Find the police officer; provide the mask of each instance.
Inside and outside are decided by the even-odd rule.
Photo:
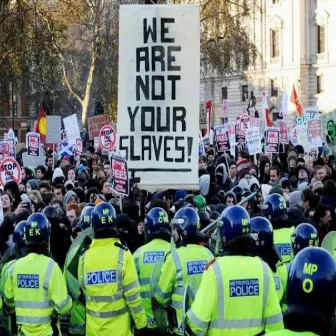
[[[267,197],[263,206],[263,216],[267,218],[272,224],[274,231],[274,241],[279,251],[282,258],[282,262],[289,262],[291,259],[291,236],[294,232],[294,228],[288,220],[287,211],[287,205],[285,199],[279,194],[272,194]]]
[[[173,248],[171,252],[167,256],[161,271],[161,275],[155,290],[154,297],[156,302],[162,307],[170,306],[169,311],[174,310],[173,316],[170,320],[170,328],[173,329],[175,334],[182,335],[182,312],[184,292],[189,280],[193,279],[198,286],[201,281],[202,274],[206,266],[213,257],[212,253],[202,245],[198,245],[199,239],[199,229],[200,225],[198,215],[195,209],[189,207],[185,207],[177,211],[173,219],[174,233],[174,238],[179,246],[177,249]]]
[[[266,262],[271,269],[273,273],[274,282],[278,297],[280,303],[283,296],[284,291],[284,287],[282,283],[281,279],[277,271],[277,265],[280,260],[281,262],[281,257],[277,248],[274,244],[273,229],[272,225],[269,220],[263,217],[255,217],[251,219],[251,233],[256,235],[256,249],[257,253],[262,260]]]
[[[142,305],[140,293],[140,287],[133,258],[127,247],[123,245],[117,235],[116,218],[116,212],[111,204],[103,202],[95,206],[92,215],[92,226],[94,233],[94,238],[89,248],[81,254],[80,260],[78,266],[78,278],[85,297],[86,309],[86,335],[91,335],[110,336],[112,331],[118,331],[118,335],[132,335],[131,326],[131,317],[137,329],[142,329],[146,327],[146,316]]]
[[[27,256],[16,261],[11,268],[5,287],[5,301],[8,306],[15,308],[16,321],[20,335],[58,335],[57,327],[52,323],[54,310],[59,314],[65,314],[71,309],[72,301],[68,294],[64,278],[58,264],[48,256],[50,233],[50,226],[46,217],[40,213],[33,213],[27,220],[24,231],[27,247]]]
[[[134,254],[134,258],[141,289],[142,302],[146,312],[147,320],[147,335],[158,335],[159,333],[154,318],[151,302],[152,294],[150,290],[150,286],[152,273],[155,263],[160,259],[164,260],[166,254],[170,251],[171,247],[170,241],[171,239],[171,230],[168,215],[164,209],[157,207],[150,210],[145,219],[144,224],[144,229],[145,239],[147,244],[137,249]]]
[[[1,297],[4,297],[4,293],[7,279],[9,275],[10,269],[16,260],[27,255],[27,250],[26,243],[24,239],[24,232],[26,221],[20,221],[14,228],[13,236],[13,240],[16,257],[16,259],[11,260],[6,263],[3,267],[1,272],[0,283],[0,289]],[[12,333],[16,333],[16,329],[15,314],[8,314],[4,310],[3,316],[6,323],[9,329]]]
[[[285,330],[272,333],[269,335],[288,336],[292,335],[309,336],[320,335],[324,336],[331,335],[335,335],[335,320],[334,315],[335,311],[336,285],[336,264],[331,254],[325,250],[317,247],[307,247],[298,253],[295,257],[291,266],[288,280],[287,297],[288,308],[284,315]]]
[[[78,224],[78,225],[82,231],[92,226],[92,213],[94,209],[94,206],[88,205],[84,207],[81,213],[80,220]]]
[[[251,229],[250,218],[246,210],[240,206],[232,206],[225,209],[221,215],[219,223],[219,230],[224,248],[224,255],[211,262],[205,271],[194,302],[187,314],[187,323],[192,332],[197,335],[253,335],[260,334],[266,330],[271,331],[283,329],[282,315],[275,287],[272,273],[267,264],[258,257],[254,256],[255,248],[255,241],[250,233]]]
[[[300,223],[295,229],[292,235],[291,240],[291,247],[292,253],[294,257],[303,249],[307,247],[319,247],[319,239],[318,234],[316,228],[312,225],[308,223]],[[282,280],[283,286],[286,291],[289,271],[292,263],[286,263],[278,266],[278,272]],[[287,306],[286,305],[282,308],[285,310]]]

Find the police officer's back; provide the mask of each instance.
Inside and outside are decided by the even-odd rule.
[[[250,233],[250,219],[246,210],[240,206],[232,206],[224,210],[220,218],[219,227],[220,236],[224,245],[224,256],[216,259],[209,265],[203,275],[202,281],[190,310],[187,315],[187,322],[193,334],[220,335],[255,335],[267,330],[278,330],[283,328],[282,316],[271,270],[266,263],[254,255],[255,242]]]
[[[277,248],[274,242],[273,229],[272,225],[269,220],[263,217],[255,217],[251,219],[251,232],[256,235],[256,251],[258,255],[262,260],[266,262],[272,271],[276,290],[278,297],[280,303],[282,299],[284,291],[284,286],[281,279],[279,274],[277,272],[277,265],[280,260],[281,262],[281,257]]]
[[[68,294],[64,278],[58,265],[48,256],[50,233],[50,226],[46,217],[40,213],[35,213],[28,218],[25,228],[25,234],[27,245],[28,255],[16,261],[11,269],[5,288],[5,301],[8,306],[15,307],[16,319],[19,331],[24,335],[46,335],[59,334],[56,325],[52,324],[53,310],[60,314],[66,313],[71,309],[72,301]]]
[[[146,315],[141,303],[140,289],[133,257],[126,247],[120,241],[117,237],[116,214],[113,206],[106,202],[102,202],[96,206],[92,213],[92,225],[94,232],[94,238],[89,248],[82,253],[78,267],[78,278],[85,296],[86,306],[86,335],[90,336],[94,335],[105,336],[103,335],[124,336],[133,335],[131,327],[132,318],[137,329],[143,329],[146,325]]]
[[[152,294],[150,290],[151,278],[155,263],[160,259],[163,261],[166,255],[171,250],[171,230],[168,215],[164,209],[156,207],[150,210],[145,219],[144,224],[144,233],[147,244],[137,249],[134,255],[135,262],[141,288],[141,295],[144,308],[146,312],[147,320],[147,328],[148,326],[147,334],[158,335],[154,318],[151,301]]]
[[[182,311],[184,292],[189,280],[193,279],[198,286],[200,284],[203,271],[208,263],[213,257],[212,253],[208,249],[201,245],[197,244],[200,240],[198,230],[200,226],[198,214],[194,208],[186,207],[177,211],[173,220],[173,224],[175,229],[174,234],[174,238],[180,246],[177,248],[173,248],[171,252],[167,256],[161,272],[161,276],[155,289],[155,293],[154,297],[160,306],[167,306],[168,304],[175,310],[177,319],[174,326],[172,325],[175,334],[181,334]]]
[[[336,265],[334,260],[330,253],[321,248],[315,247],[307,247],[298,253],[294,259],[290,269],[288,281],[287,296],[287,301],[288,307],[284,315],[285,330],[269,334],[274,335],[284,336],[291,335],[304,336],[323,335],[321,336],[335,335],[335,325],[336,321],[331,322],[335,311],[336,297]]]
[[[294,231],[294,226],[288,221],[287,210],[287,205],[285,199],[279,194],[272,194],[267,197],[263,206],[263,216],[269,220],[272,224],[274,232],[274,241],[279,251],[282,258],[282,263],[290,262],[291,258],[291,236]]]

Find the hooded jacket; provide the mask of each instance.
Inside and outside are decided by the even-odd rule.
[[[71,197],[74,196],[78,199],[78,198],[75,192],[71,190],[67,192],[64,197],[63,202],[63,208],[65,209],[70,200]]]
[[[216,184],[216,190],[214,190],[218,193],[220,190],[224,190],[226,192],[232,188],[231,182],[229,178],[228,180],[228,175],[226,165],[223,163],[222,163],[218,165],[215,170]]]
[[[296,227],[297,226],[302,223],[307,222],[307,220],[304,215],[303,198],[302,191],[295,191],[289,194],[289,208],[287,212],[289,222]]]
[[[60,167],[58,167],[54,170],[52,178],[52,182],[55,182],[56,179],[61,180],[62,178],[64,182],[65,178],[63,171]]]

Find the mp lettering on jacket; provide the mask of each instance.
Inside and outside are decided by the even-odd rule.
[[[87,273],[86,278],[86,284],[89,285],[94,285],[110,283],[115,283],[116,281],[116,270],[102,270],[104,271],[99,271],[91,272]]]
[[[187,269],[188,275],[193,275],[202,274],[208,263],[206,260],[198,260],[200,261],[195,261],[187,262]]]
[[[287,256],[291,254],[291,245],[289,244],[275,244],[277,247],[279,251],[280,255],[285,256]]]
[[[17,287],[20,288],[38,289],[39,287],[39,275],[37,274],[18,274],[17,277]]]
[[[242,280],[231,280],[229,281],[230,293],[230,297],[254,296],[259,296],[259,280],[257,279],[244,279]]]
[[[143,256],[143,263],[146,264],[150,263],[154,263],[158,260],[160,259],[164,259],[165,255],[164,251],[153,251],[149,252],[145,252]]]

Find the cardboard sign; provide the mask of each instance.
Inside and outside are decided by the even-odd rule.
[[[40,134],[31,132],[30,132],[26,134],[26,141],[27,155],[30,156],[40,156]]]
[[[224,152],[229,150],[230,148],[229,139],[226,125],[221,125],[223,126],[216,127],[215,133],[216,137],[216,141],[217,147],[218,152]]]
[[[308,120],[307,125],[308,139],[309,144],[310,142],[310,148],[315,148],[322,147],[322,123],[320,119],[310,119],[312,120]]]
[[[286,122],[282,120],[278,120],[277,123],[278,128],[279,126],[280,132],[280,142],[283,144],[287,144],[289,143],[289,139],[288,134],[287,124]]]
[[[199,188],[198,169],[199,117],[200,69],[200,40],[199,5],[129,5],[120,7],[119,34],[119,63],[118,108],[118,150],[127,160],[129,168],[140,179],[139,188],[150,191],[162,190],[168,188],[175,189],[194,190]]]
[[[49,116],[48,114],[47,119],[47,128],[46,139],[46,143],[51,144],[59,144],[62,140],[61,134],[62,132],[62,117],[60,116]]]
[[[83,152],[83,141],[81,139],[77,139],[76,141],[75,154],[77,160],[78,160]]]
[[[245,136],[242,132],[240,126],[241,125],[236,125],[235,128],[235,132],[236,138],[235,142],[237,143],[244,144],[245,142]]]
[[[280,135],[280,131],[279,128],[268,128],[266,131],[266,148],[265,152],[268,153],[279,153],[280,143],[279,139]]]
[[[107,114],[102,114],[104,115],[100,115],[92,116],[88,117],[87,120],[88,129],[89,139],[93,141],[94,137],[99,137],[99,133],[102,127],[109,124],[109,115]]]
[[[228,99],[223,99],[223,116],[224,120],[226,118],[228,118],[229,112],[229,103]]]
[[[0,166],[0,182],[2,186],[5,186],[8,182],[13,181],[18,184],[21,180],[21,168],[17,161],[13,158],[12,157],[8,157],[1,161]]]
[[[261,139],[260,132],[259,128],[255,127],[252,127],[248,130],[247,135],[247,143],[248,151],[250,155],[254,155],[258,154],[262,152]]]
[[[240,130],[243,135],[246,136],[247,134],[248,129],[251,127],[251,117],[247,114],[242,114],[239,119],[238,123],[239,123]]]
[[[205,102],[201,102],[199,106],[199,126],[200,130],[207,129],[207,113],[206,104]]]
[[[10,145],[8,141],[0,141],[0,162],[5,158],[10,156]]]
[[[99,133],[99,144],[101,149],[108,151],[112,150],[114,146],[116,139],[116,134],[112,126],[108,125],[106,125],[102,127]]]
[[[75,145],[78,138],[81,138],[80,133],[77,116],[76,114],[73,114],[63,119],[64,126],[66,133],[67,142],[70,144]]]
[[[40,165],[45,165],[45,155],[40,150],[40,155],[38,156],[28,156],[27,152],[23,153],[22,154],[23,167],[33,167],[35,168]]]
[[[114,153],[112,153],[110,159],[111,165],[112,179],[113,177],[112,184],[112,190],[116,192],[117,193],[128,196],[129,194],[129,185],[128,170],[127,163],[126,159]]]

